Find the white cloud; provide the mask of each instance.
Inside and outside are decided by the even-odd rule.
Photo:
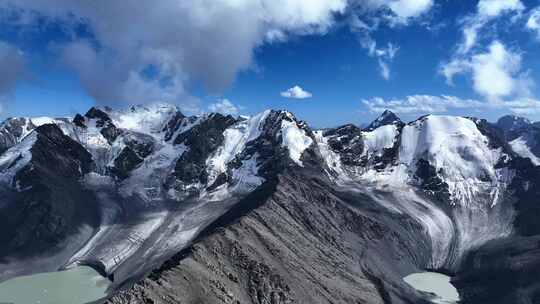
[[[379,113],[385,110],[390,110],[395,113],[408,114],[443,113],[453,109],[474,108],[484,107],[487,104],[474,100],[466,100],[453,96],[412,95],[399,99],[385,99],[378,97],[362,100],[362,103],[372,112]]]
[[[504,98],[514,96],[525,96],[529,94],[529,89],[532,84],[532,79],[525,73],[521,71],[521,54],[507,49],[500,41],[493,41],[486,52],[474,54],[469,59],[457,58],[448,63],[443,65],[440,72],[446,77],[448,83],[451,84],[453,77],[457,74],[466,73],[470,73],[473,81],[473,89],[479,94],[491,101],[499,101]]]
[[[221,99],[216,102],[209,105],[208,108],[210,112],[214,112],[223,114],[228,115],[238,115],[240,108],[227,99]]]
[[[391,75],[390,74],[390,69],[387,63],[382,60],[378,59],[380,60],[378,61],[381,77],[386,80],[389,80]]]
[[[418,17],[419,16],[430,10],[433,5],[433,0],[399,0],[397,1],[391,1],[388,5],[393,12],[400,18],[403,20],[410,18]]]
[[[281,96],[287,98],[298,99],[302,99],[311,98],[313,94],[307,91],[306,91],[302,88],[300,86],[296,85],[287,90],[280,93]]]
[[[490,18],[496,17],[505,12],[514,11],[521,11],[525,8],[520,0],[480,0],[477,5],[478,14],[482,17],[492,17]]]
[[[100,103],[123,102],[138,103],[142,100],[149,101],[157,99],[178,103],[182,106],[194,106],[195,99],[186,90],[186,83],[202,83],[209,92],[220,92],[231,84],[239,71],[250,69],[255,65],[253,58],[254,49],[265,43],[283,41],[290,35],[324,34],[335,22],[335,15],[344,12],[347,7],[347,0],[215,0],[181,1],[176,0],[146,1],[133,0],[117,1],[102,0],[88,1],[56,0],[43,1],[25,0],[0,0],[0,10],[4,10],[6,16],[21,16],[20,20],[9,20],[31,30],[48,22],[58,24],[70,32],[72,41],[49,41],[63,63],[77,73],[84,88]],[[79,37],[75,27],[83,27],[92,33],[88,43],[88,34]],[[150,68],[150,76],[144,72]]]
[[[392,43],[388,43],[386,47],[379,47],[376,41],[371,37],[371,32],[376,30],[378,25],[369,26],[361,20],[355,14],[351,19],[349,23],[351,30],[359,34],[359,40],[361,47],[367,50],[370,57],[376,58],[379,66],[379,71],[382,78],[389,81],[391,74],[390,65],[399,50],[399,47]]]
[[[533,9],[530,14],[526,24],[526,28],[536,33],[538,41],[539,39],[540,41],[540,7],[536,7],[538,8]]]
[[[466,54],[476,46],[478,38],[478,32],[489,22],[504,14],[510,13],[519,14],[523,11],[525,7],[520,0],[480,0],[477,5],[477,10],[476,14],[470,16],[464,20],[464,24],[462,29],[463,37],[461,42],[458,47],[458,54]]]

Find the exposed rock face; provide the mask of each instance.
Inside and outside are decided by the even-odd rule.
[[[362,155],[364,148],[364,144],[360,128],[350,124],[333,129],[325,130],[323,136],[328,138],[328,143],[332,149],[341,155],[341,161],[345,164],[351,166],[358,166],[362,164],[360,157]]]
[[[4,192],[9,199],[2,204],[2,212],[0,212],[0,230],[5,231],[1,235],[2,247],[0,251],[0,256],[5,257],[15,254],[24,256],[54,249],[71,233],[83,225],[98,226],[99,220],[96,205],[93,206],[92,195],[83,189],[79,182],[83,175],[91,170],[93,164],[90,154],[79,144],[63,134],[61,130],[55,125],[49,124],[36,128],[37,138],[31,149],[32,159],[15,176],[13,181],[21,191],[17,193]]]
[[[175,167],[175,175],[180,185],[176,185],[183,188],[187,184],[199,183],[203,184],[207,184],[207,174],[205,170],[206,166],[205,161],[221,145],[225,139],[223,133],[227,128],[237,121],[231,116],[224,116],[220,114],[212,114],[209,118],[187,131],[180,134],[174,139],[174,144],[178,145],[183,144],[191,148],[179,158]]]

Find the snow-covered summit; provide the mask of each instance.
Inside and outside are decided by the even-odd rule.
[[[506,185],[507,173],[499,165],[509,157],[504,149],[492,147],[491,140],[478,126],[475,120],[462,117],[429,115],[407,124],[386,124],[370,131],[363,131],[356,142],[362,142],[360,154],[356,163],[343,162],[351,157],[343,152],[348,150],[331,144],[333,139],[332,133],[328,132],[318,139],[319,145],[331,166],[341,179],[353,180],[382,186],[407,187],[414,185],[424,185],[427,179],[438,179],[443,187],[437,190],[446,192],[451,203],[456,204],[470,204],[478,193],[491,193],[490,203],[496,203],[499,190]],[[425,172],[431,172],[429,176],[425,176]]]
[[[370,131],[382,126],[393,124],[397,125],[402,124],[402,122],[398,116],[389,110],[385,110],[383,113],[366,127],[365,130]]]

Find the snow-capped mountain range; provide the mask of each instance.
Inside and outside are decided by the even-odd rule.
[[[418,243],[410,246],[425,248],[424,253],[412,253],[411,265],[456,272],[469,253],[492,241],[516,235],[534,235],[540,232],[536,219],[526,212],[536,208],[530,200],[531,192],[537,191],[540,182],[532,172],[540,162],[539,127],[527,120],[515,117],[503,117],[495,124],[475,118],[427,115],[407,124],[388,110],[364,129],[351,125],[315,131],[289,112],[268,110],[249,118],[228,116],[216,113],[187,117],[173,105],[157,104],[149,106],[133,106],[125,110],[95,107],[72,118],[11,118],[0,124],[0,193],[4,198],[0,204],[0,241],[6,245],[0,251],[0,280],[19,275],[68,267],[78,264],[91,265],[115,281],[116,287],[125,287],[204,236],[224,218],[240,219],[244,214],[243,209],[254,210],[262,200],[259,193],[273,193],[286,177],[317,179],[326,188],[371,202],[359,209],[378,210],[379,225],[394,227],[395,223],[403,221],[419,234]],[[389,291],[396,298],[402,287]]]

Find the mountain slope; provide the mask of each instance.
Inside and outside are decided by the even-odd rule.
[[[92,108],[84,115],[77,115],[72,119],[9,120],[2,126],[20,125],[3,133],[5,151],[0,152],[0,192],[7,198],[0,206],[0,215],[4,216],[0,237],[7,246],[0,251],[0,281],[19,275],[60,269],[78,264],[90,265],[113,281],[111,303],[236,303],[327,303],[420,303],[427,298],[404,283],[402,277],[428,268],[456,274],[456,282],[491,269],[464,267],[471,257],[493,261],[506,258],[508,243],[540,234],[535,197],[540,189],[539,168],[515,151],[502,130],[485,121],[472,118],[428,115],[406,124],[389,111],[363,130],[353,125],[316,131],[287,111],[266,111],[250,118],[237,118],[214,113],[188,118],[171,105],[160,104],[117,111],[107,108]],[[476,301],[483,294],[458,283],[467,300]],[[488,290],[494,286],[481,280],[476,283]],[[488,255],[495,247],[500,254]]]

